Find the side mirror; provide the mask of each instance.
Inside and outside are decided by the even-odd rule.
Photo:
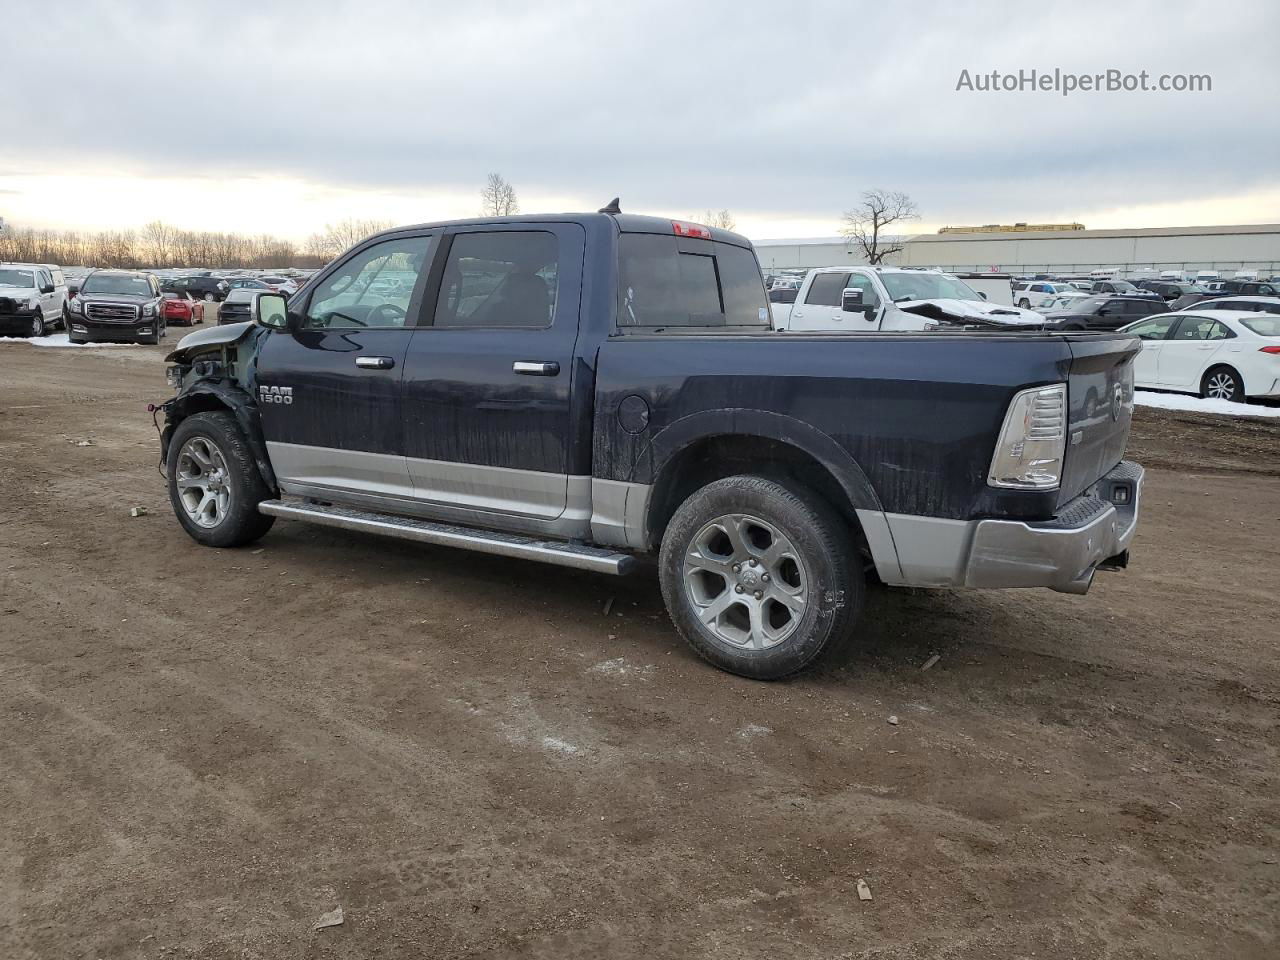
[[[855,312],[862,313],[865,319],[871,320],[874,315],[874,306],[863,303],[863,291],[855,288],[846,288],[842,291],[841,304],[842,312]]]
[[[980,298],[985,301],[988,299],[986,292],[978,291]]]
[[[252,311],[254,321],[260,325],[271,329],[284,330],[289,328],[289,314],[285,298],[276,294],[262,294],[255,299]]]
[[[40,294],[50,294],[54,292],[55,288],[53,284],[45,284],[40,287]]]
[[[68,287],[68,299],[72,299],[78,295],[80,290],[79,285],[72,285]]]

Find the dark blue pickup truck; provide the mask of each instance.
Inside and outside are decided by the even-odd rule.
[[[1130,336],[962,331],[851,335],[776,331],[751,243],[734,233],[671,220],[603,212],[424,224],[374,235],[330,264],[288,301],[268,294],[257,299],[254,321],[190,334],[172,355],[161,453],[176,516],[193,538],[212,547],[248,544],[282,517],[620,575],[642,555],[655,554],[664,597],[675,626],[701,656],[724,669],[765,680],[798,672],[854,633],[868,580],[917,587],[1043,587],[1084,594],[1097,570],[1124,567],[1136,524],[1143,470],[1124,459],[1133,403],[1133,360],[1141,344]]]

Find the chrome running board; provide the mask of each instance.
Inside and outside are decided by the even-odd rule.
[[[531,560],[600,573],[622,575],[630,572],[636,562],[635,557],[611,550],[552,540],[540,540],[521,536],[364,511],[339,506],[280,500],[267,500],[259,504],[259,512],[270,516],[303,521],[336,528],[383,535],[422,543],[467,549],[487,554]]]

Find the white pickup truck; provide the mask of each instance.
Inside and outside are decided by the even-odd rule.
[[[937,271],[884,267],[841,267],[810,269],[793,304],[771,303],[776,330],[873,332],[880,331],[918,331],[953,325],[1036,329],[1045,323],[1042,315],[1029,310],[991,303],[957,277]]]

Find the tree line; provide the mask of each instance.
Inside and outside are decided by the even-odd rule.
[[[389,221],[348,219],[327,226],[300,245],[268,234],[257,235],[180,229],[162,221],[152,221],[139,230],[106,230],[93,232],[31,228],[9,228],[0,233],[0,261],[132,269],[186,267],[227,269],[238,268],[319,268],[366,236],[392,226]]]

